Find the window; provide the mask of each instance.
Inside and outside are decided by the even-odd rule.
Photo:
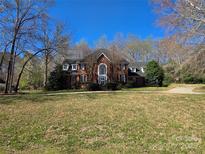
[[[126,82],[126,78],[125,74],[121,74],[120,77],[120,81],[122,82]]]
[[[80,82],[83,83],[87,82],[87,75],[81,75],[80,78]]]
[[[98,66],[98,82],[101,86],[102,85],[106,84],[107,78],[107,65],[102,63]]]
[[[106,66],[103,64],[102,63],[99,67],[99,75],[106,75]]]
[[[80,68],[81,70],[85,70],[85,64],[80,64]]]
[[[126,69],[126,65],[125,64],[121,64],[121,70],[125,70]]]
[[[136,72],[136,68],[132,68],[132,72]]]
[[[77,64],[72,64],[72,70],[77,70]]]
[[[141,72],[144,73],[144,69],[145,68],[141,67]]]
[[[63,71],[67,71],[69,67],[69,64],[64,64],[63,67]]]
[[[105,85],[106,83],[106,76],[99,76],[99,84],[101,85]]]

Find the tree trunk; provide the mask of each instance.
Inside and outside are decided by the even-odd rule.
[[[16,40],[16,33],[12,42],[12,46],[10,54],[10,58],[8,66],[7,78],[6,83],[5,93],[9,93],[7,92],[10,91],[11,87],[11,79],[13,78],[11,78],[13,70],[12,72],[13,68],[13,66],[14,54],[16,52],[14,52]]]
[[[6,51],[4,51],[1,58],[0,65],[0,72],[2,70],[3,62],[5,57]]]
[[[17,82],[14,90],[15,90],[16,94],[18,91],[18,89],[21,77],[26,66],[29,61],[38,54],[43,51],[47,49],[42,49],[38,51],[26,60],[22,67],[22,68],[18,76]]]
[[[24,70],[27,63],[24,65],[23,66],[20,73],[19,74],[15,88],[15,93],[19,92],[18,91],[18,89],[20,81],[22,75]]]
[[[45,60],[45,66],[44,79],[44,87],[48,86],[47,85],[48,77],[48,54],[46,51]]]
[[[14,75],[14,70],[16,59],[16,52],[14,55],[12,67],[11,78],[10,89],[9,93],[12,93],[12,88]]]

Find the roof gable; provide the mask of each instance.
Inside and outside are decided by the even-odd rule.
[[[105,55],[102,51],[102,53],[98,55],[97,60],[102,56],[104,56],[107,60],[108,58],[108,62],[109,60],[111,63],[111,61],[106,55],[106,53]]]
[[[85,56],[85,61],[90,61],[90,59],[91,59],[97,62],[98,58],[103,55],[104,56],[112,63],[117,63],[115,62],[120,63],[128,63],[126,64],[130,63],[120,54],[122,53],[117,53],[117,52],[106,49],[97,49],[96,51],[86,57]]]

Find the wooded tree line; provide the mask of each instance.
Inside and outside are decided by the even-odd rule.
[[[69,38],[68,34],[65,34],[62,24],[55,23],[51,18],[48,13],[48,9],[54,5],[54,1],[48,0],[1,0],[0,11],[0,41],[1,43],[0,47],[1,53],[0,66],[1,76],[6,76],[5,78],[6,84],[5,93],[11,93],[13,89],[17,93],[19,86],[22,77],[30,79],[31,75],[32,77],[31,82],[40,82],[34,80],[40,80],[39,75],[41,71],[44,75],[44,87],[47,83],[48,73],[51,61],[56,62],[58,61],[60,56],[68,47],[69,42]],[[27,78],[25,74],[29,74]],[[36,79],[33,77],[36,76]]]
[[[205,1],[203,0],[152,0],[154,9],[158,16],[158,21],[157,23],[165,29],[167,34],[166,34],[170,38],[167,40],[162,40],[163,45],[159,45],[162,50],[166,49],[167,52],[169,52],[171,57],[177,59],[177,63],[173,62],[173,61],[166,65],[167,72],[169,73],[170,77],[180,81],[194,83],[205,83]],[[174,40],[174,45],[169,39]]]
[[[151,60],[155,60],[164,65],[166,71],[173,81],[177,81],[184,77],[184,73],[189,78],[199,76],[205,78],[205,5],[205,0],[152,0],[152,5],[158,16],[157,23],[165,29],[167,38],[157,40],[151,37],[147,37],[146,39],[142,39],[133,34],[124,35],[123,33],[117,33],[112,40],[108,40],[106,35],[102,35],[94,43],[94,47],[90,48],[86,40],[82,40],[73,45],[69,31],[64,24],[55,22],[49,14],[49,9],[55,6],[54,0],[0,0],[0,78],[6,81],[6,86],[5,93],[9,93],[13,90],[18,91],[20,85],[21,88],[37,88],[46,86],[49,74],[57,63],[61,63],[65,58],[69,58],[73,54],[78,54],[82,57],[92,52],[97,48],[107,48],[118,52],[125,55],[131,62],[141,62],[145,63]]]

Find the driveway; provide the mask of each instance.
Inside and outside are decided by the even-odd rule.
[[[196,92],[192,91],[197,87],[192,87],[186,86],[188,87],[178,87],[171,89],[165,92],[168,92],[166,93],[180,94],[205,94],[205,93],[200,92]]]

